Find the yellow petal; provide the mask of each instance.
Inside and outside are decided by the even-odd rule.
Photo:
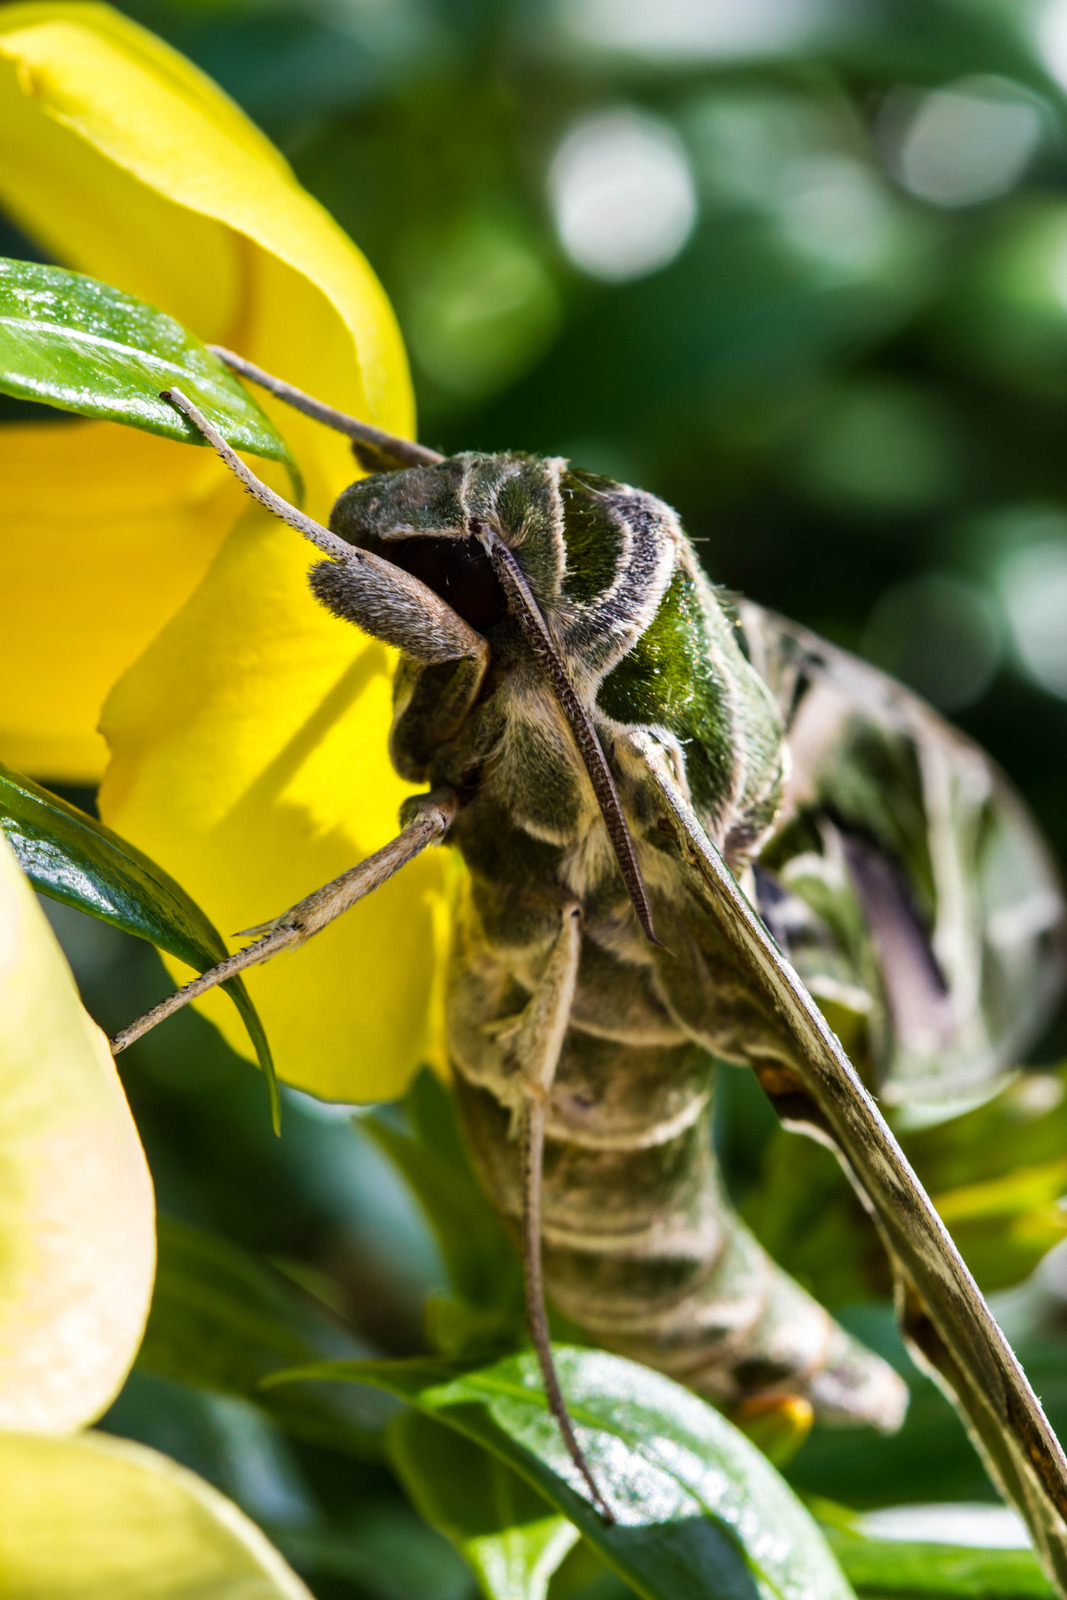
[[[307,591],[307,548],[290,530],[256,509],[233,532],[200,589],[116,688],[106,707],[104,727],[114,757],[101,792],[101,810],[111,826],[140,844],[189,890],[225,934],[267,921],[377,848],[396,833],[398,804],[409,789],[393,773],[384,748],[390,705],[390,653],[319,608]],[[280,1078],[325,1098],[354,1102],[399,1094],[427,1048],[427,1019],[433,958],[433,898],[440,890],[445,858],[430,852],[303,948],[247,973],[249,987],[268,1031]],[[248,1052],[247,1039],[216,995],[209,1012],[237,1050]]]
[[[101,705],[114,680],[134,660],[195,587],[239,511],[242,491],[228,475],[220,479],[208,457],[155,437],[106,423],[0,428],[0,479],[4,484],[4,533],[0,541],[0,596],[5,596],[0,637],[0,683],[11,686],[0,728],[0,760],[17,769],[67,781],[94,781],[106,761],[106,745],[96,729]]]
[[[115,11],[88,3],[33,4],[0,6],[0,203],[59,260],[157,304],[206,340],[223,343],[326,400],[402,434],[412,431],[411,393],[403,350],[388,302],[360,253],[295,180],[282,158],[229,100],[181,56]],[[78,447],[71,432],[54,436],[57,480],[66,484],[66,520],[61,537],[20,588],[0,588],[4,618],[21,609],[40,649],[33,704],[40,755],[30,753],[34,770],[54,778],[89,779],[99,775],[100,747],[90,680],[127,667],[163,619],[172,614],[217,550],[223,529],[210,485],[221,495],[224,469],[201,450],[170,446],[176,464],[165,471],[174,498],[205,513],[182,537],[173,584],[161,575],[157,511],[137,473],[125,474],[126,446],[116,439],[102,447],[100,469],[83,479],[59,458]],[[267,400],[304,473],[312,513],[324,518],[334,497],[357,473],[344,439]],[[124,520],[122,560],[111,565],[111,605],[84,604],[81,578],[96,538],[104,535],[100,562],[111,562],[101,508],[104,502]],[[13,679],[0,657],[0,746],[22,747],[24,718],[19,704],[26,667]],[[58,664],[66,618],[80,609],[78,632],[91,667],[76,696]],[[5,497],[14,482],[27,504],[42,480],[40,459],[12,460],[17,437],[5,460]],[[79,565],[59,559],[74,540],[88,547]],[[40,542],[38,527],[27,526],[25,538]]]
[[[411,430],[410,388],[395,322],[367,265],[238,111],[191,67],[139,28],[105,8],[72,4],[10,6],[0,10],[0,198],[61,259],[163,306],[202,336],[232,346],[319,396],[402,433]],[[245,528],[173,625],[126,675],[108,713],[116,760],[102,803],[109,820],[180,878],[224,930],[248,926],[278,911],[380,844],[396,829],[396,804],[403,790],[383,757],[390,702],[382,652],[312,606],[303,577],[307,562],[297,540],[259,520]],[[336,931],[252,982],[287,1080],[337,1098],[377,1097],[397,1092],[424,1047],[431,919],[426,892],[439,880],[431,861],[414,868]],[[85,775],[92,743],[83,705],[76,714],[46,609],[28,610],[39,638],[35,714],[38,737],[57,725],[64,735],[25,763],[54,776]],[[274,409],[308,481],[311,510],[325,517],[332,498],[356,472],[344,441],[291,412]],[[119,562],[115,603],[156,590],[153,624],[180,604],[197,560],[189,555],[177,584],[159,584],[150,514],[141,521],[143,551]],[[84,627],[85,652],[116,660],[134,642],[117,638],[107,615]],[[99,489],[71,495],[70,528],[91,522]],[[214,462],[176,446],[186,472],[217,473]],[[201,524],[198,557],[208,557],[219,528]],[[66,588],[65,610],[77,612],[80,596],[76,582]],[[223,1010],[218,1017],[238,1048],[247,1047]],[[129,546],[136,546],[138,516],[128,521]]]
[[[192,1600],[312,1600],[308,1591],[256,1526],[234,1504],[201,1479],[157,1452],[122,1439],[95,1433],[71,1439],[46,1439],[0,1434],[0,1569],[4,1594],[18,1600]]]
[[[90,1422],[106,1408],[120,1387],[139,1347],[150,1300],[154,1273],[154,1217],[152,1188],[140,1143],[104,1036],[83,1010],[71,976],[45,918],[6,841],[0,833],[0,1211],[0,1428],[59,1433]]]
[[[304,370],[288,372],[295,382],[331,374],[344,392],[323,395],[400,431],[411,423],[410,389],[398,330],[383,292],[358,251],[318,204],[301,189],[280,156],[213,84],[167,46],[107,7],[42,1],[0,11],[0,56],[4,62],[0,140],[7,156],[0,171],[0,195],[22,224],[67,260],[163,307],[204,337],[248,330],[242,351],[259,361],[265,346],[288,346]],[[319,329],[272,328],[274,310],[300,296],[301,283],[314,291],[303,312],[320,317]],[[232,271],[215,277],[224,252]],[[332,335],[304,345],[304,334]],[[242,262],[240,236],[252,244]]]

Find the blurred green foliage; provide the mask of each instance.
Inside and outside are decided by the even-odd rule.
[[[513,447],[560,454],[657,492],[678,507],[714,578],[867,655],[926,694],[993,752],[1028,796],[1063,857],[1067,849],[1067,5],[1001,0],[138,0],[122,7],[198,61],[259,121],[370,259],[396,305],[412,355],[424,439],[444,449]],[[369,1122],[286,1093],[281,1144],[271,1134],[262,1085],[197,1015],[184,1013],[121,1059],[168,1225],[159,1293],[171,1302],[108,1424],[184,1459],[237,1498],[308,1576],[319,1600],[462,1600],[474,1583],[447,1543],[415,1515],[388,1463],[371,1401],[354,1402],[343,1450],[293,1398],[249,1399],[265,1357],[254,1339],[239,1360],[223,1338],[233,1306],[182,1306],[183,1261],[239,1259],[249,1304],[285,1295],[293,1352],[347,1340],[387,1356],[424,1349],[424,1302],[441,1343],[491,1342],[518,1302],[513,1260],[445,1150],[431,1097]],[[729,1184],[762,1238],[861,1335],[908,1368],[890,1321],[878,1243],[828,1156],[780,1133],[750,1081],[726,1074],[717,1123]],[[1057,1075],[1040,1105],[1024,1084],[959,1123],[909,1134],[909,1150],[988,1288],[1014,1284],[1062,1231],[1063,1083]],[[859,1506],[992,1495],[960,1426],[931,1384],[910,1369],[915,1395],[906,1429],[893,1440],[816,1431],[789,1470],[804,1491]],[[119,933],[51,906],[91,1011],[110,1029],[134,1016],[168,987],[154,954]],[[1016,1291],[1004,1311],[1055,1422],[1067,1424],[1062,1301],[1049,1289]],[[552,1594],[611,1600],[621,1585],[577,1550],[554,1581]],[[179,1329],[211,1325],[214,1363],[191,1383]],[[435,1237],[386,1151],[456,1225]],[[1062,1028],[1038,1055],[1067,1052]]]

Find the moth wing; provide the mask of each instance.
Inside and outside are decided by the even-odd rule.
[[[759,858],[760,909],[813,992],[837,1014],[853,994],[866,999],[866,1027],[846,1033],[863,1075],[886,1101],[950,1101],[988,1090],[999,1074],[1013,1066],[1040,1032],[1062,992],[1065,967],[1065,898],[1055,863],[1019,796],[989,757],[909,690],[866,663],[763,608],[741,601],[738,614],[752,663],[780,704],[790,758],[784,806]]]
[[[914,1352],[956,1402],[993,1477],[1022,1512],[1051,1573],[1061,1585],[1067,1581],[1067,1459],[1012,1351],[921,1184],[819,1008],[745,896],[678,785],[662,747],[647,733],[633,732],[628,742],[656,785],[666,811],[665,824],[678,843],[688,887],[719,925],[764,1005],[776,1020],[782,1051],[751,1062],[783,1122],[825,1140],[835,1150],[880,1227],[894,1267],[902,1325]]]

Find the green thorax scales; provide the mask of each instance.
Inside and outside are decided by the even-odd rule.
[[[333,526],[354,543],[387,555],[427,581],[489,640],[492,664],[480,701],[450,738],[429,753],[424,729],[434,714],[433,686],[446,693],[450,668],[401,669],[392,750],[403,774],[457,786],[467,800],[455,837],[475,874],[526,897],[553,884],[599,898],[622,888],[585,773],[555,698],[503,602],[476,536],[487,529],[515,553],[576,689],[592,715],[639,836],[642,828],[641,774],[618,751],[618,733],[635,726],[653,729],[670,751],[709,830],[735,857],[748,851],[772,819],[782,775],[779,711],[740,650],[734,616],[702,572],[672,510],[647,493],[569,468],[564,461],[519,455],[463,454],[440,465],[357,483],[339,502]]]

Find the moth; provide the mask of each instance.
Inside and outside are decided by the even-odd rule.
[[[467,864],[448,974],[447,1039],[469,1147],[488,1194],[522,1238],[530,1334],[577,1477],[606,1518],[613,1510],[587,1463],[554,1374],[544,1294],[595,1340],[670,1374],[729,1409],[801,1396],[824,1418],[893,1430],[904,1414],[904,1385],[768,1258],[730,1208],[714,1165],[706,1114],[719,1060],[751,1066],[783,1122],[831,1145],[879,1226],[895,1275],[899,1320],[912,1350],[956,1402],[995,1481],[1024,1515],[1051,1576],[1067,1594],[1067,1462],[1020,1367],[874,1100],[944,1100],[980,1089],[1016,1059],[1058,995],[1064,962],[1064,905],[1054,868],[1020,801],[986,756],[901,686],[800,628],[712,585],[672,510],[647,492],[522,452],[444,456],[346,417],[221,348],[231,369],[348,437],[368,475],[341,494],[326,529],[283,500],[253,475],[195,406],[175,388],[164,392],[255,496],[320,550],[310,588],[328,610],[399,650],[389,753],[400,775],[428,789],[406,803],[396,839],[252,934],[253,942],[133,1023],[112,1041],[116,1051],[228,976],[305,942],[433,843],[448,842]]]

